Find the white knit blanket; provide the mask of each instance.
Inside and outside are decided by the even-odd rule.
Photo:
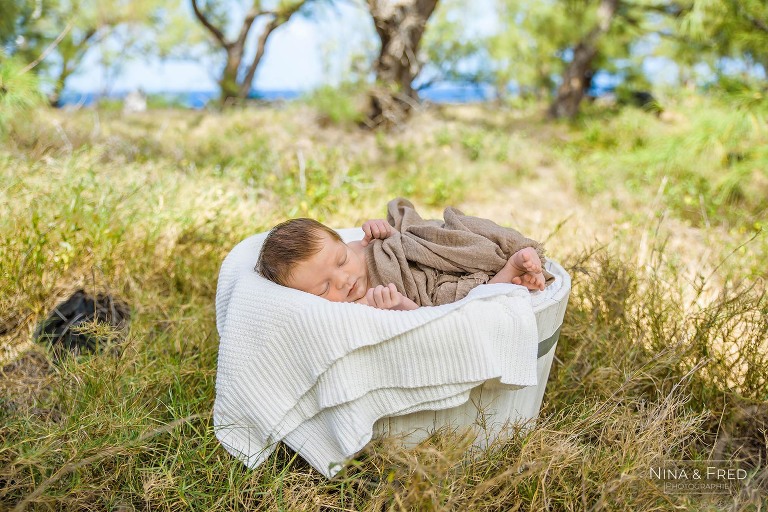
[[[461,301],[436,307],[425,307],[412,311],[389,311],[352,303],[335,303],[304,292],[280,286],[260,277],[254,269],[266,232],[248,238],[236,246],[223,262],[219,277],[216,300],[217,327],[220,337],[214,416],[215,434],[225,448],[252,469],[266,460],[281,439],[328,479],[371,440],[373,424],[381,417],[454,407],[468,401],[470,390],[488,379],[499,378],[501,383],[516,387],[537,385],[537,328],[528,290],[512,284],[480,285]],[[363,239],[361,228],[338,230],[345,241]]]

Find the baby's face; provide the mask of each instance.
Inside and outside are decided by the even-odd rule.
[[[307,260],[298,264],[288,282],[289,287],[301,290],[335,302],[353,302],[364,297],[368,288],[367,269],[363,250],[353,243],[348,245],[333,239],[326,233],[322,233],[322,247],[319,252]]]

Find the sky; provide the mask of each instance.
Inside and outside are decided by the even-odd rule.
[[[320,20],[297,16],[271,34],[253,84],[256,89],[271,90],[277,89],[306,90],[325,82],[331,82],[343,73],[341,67],[347,63],[354,48],[363,48],[366,40],[373,36],[373,27],[366,13],[360,8],[350,4],[340,4],[333,12],[325,9]],[[133,90],[139,87],[148,92],[192,90],[213,90],[217,88],[216,75],[223,61],[216,63],[210,58],[199,61],[158,61],[143,62],[135,59],[127,63],[118,78],[112,81],[113,91]],[[98,64],[99,55],[97,50],[88,54],[80,72],[68,80],[66,89],[84,92],[95,92],[103,89],[105,80]],[[253,24],[252,37],[261,32],[264,21]]]
[[[253,88],[262,91],[286,90],[295,91],[308,91],[324,83],[335,84],[348,76],[351,58],[356,54],[367,54],[372,59],[378,47],[378,42],[370,16],[360,0],[348,0],[325,4],[310,17],[296,15],[287,23],[276,30],[269,38],[263,59],[257,71]],[[68,79],[66,90],[81,92],[102,92],[108,83],[108,92],[119,93],[140,88],[147,92],[200,91],[217,91],[216,78],[223,62],[209,57],[195,61],[129,61],[116,79],[105,79],[99,65],[99,55],[97,49],[88,53],[79,72]],[[461,14],[467,36],[492,33],[499,29],[492,6],[492,0],[475,0]],[[677,66],[669,59],[650,56],[644,60],[643,69],[653,85],[670,85],[677,81]],[[256,38],[266,20],[259,20],[253,27],[251,36]],[[189,16],[193,16],[188,0],[182,0]],[[236,12],[234,17],[238,25],[243,16]],[[604,77],[610,82],[616,78]],[[229,28],[239,30],[239,25]]]
[[[325,83],[337,83],[343,79],[353,54],[376,52],[378,45],[372,21],[365,7],[351,2],[336,2],[333,8],[324,8],[313,18],[296,16],[275,31],[268,40],[264,56],[257,70],[253,88],[258,90],[309,90]],[[204,91],[217,89],[216,74],[220,69],[222,61],[188,61],[142,62],[135,60],[126,65],[119,77],[110,83],[112,92],[128,91],[140,88],[147,92],[188,91]],[[87,55],[81,71],[67,81],[67,91],[96,92],[103,90],[105,81],[99,66],[98,50]],[[490,0],[476,0],[466,14],[466,29],[468,34],[491,31],[497,29]],[[254,24],[253,33],[260,32],[261,26]],[[193,16],[186,0],[184,4]]]

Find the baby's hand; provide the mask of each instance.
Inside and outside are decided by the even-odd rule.
[[[368,305],[381,309],[396,310],[406,310],[415,309],[416,304],[399,292],[392,282],[388,286],[380,285],[369,289],[366,294],[366,300]]]
[[[372,239],[385,239],[392,235],[395,229],[384,220],[378,219],[374,220],[368,220],[361,226],[365,234],[361,244],[364,248],[369,244]]]

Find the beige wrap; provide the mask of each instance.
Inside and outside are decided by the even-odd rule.
[[[396,198],[388,203],[387,220],[397,231],[385,240],[375,239],[366,249],[366,257],[370,286],[374,287],[380,284],[394,283],[399,291],[421,306],[434,306],[455,302],[465,297],[472,288],[487,282],[502,269],[512,254],[525,247],[534,247],[544,264],[544,250],[541,244],[524,236],[516,230],[500,226],[490,220],[465,215],[455,208],[447,207],[444,211],[444,221],[422,219],[415,210],[411,202],[403,198]],[[548,285],[555,278],[545,270],[544,275]]]

